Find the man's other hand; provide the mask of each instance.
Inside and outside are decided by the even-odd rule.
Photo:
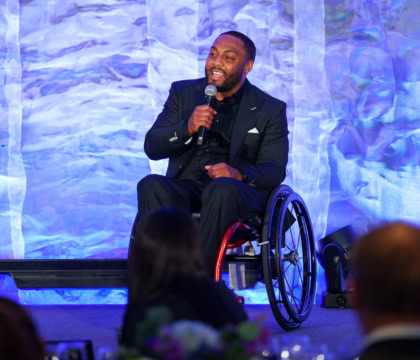
[[[201,106],[196,106],[188,121],[188,135],[191,136],[198,131],[201,126],[203,126],[210,129],[214,116],[216,112],[211,106],[207,105],[199,105]]]
[[[209,176],[214,179],[216,178],[223,177],[233,178],[242,181],[242,174],[235,168],[225,163],[219,163],[217,164],[204,166],[207,171]]]

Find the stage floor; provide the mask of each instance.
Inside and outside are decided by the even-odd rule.
[[[251,319],[257,317],[264,316],[264,323],[271,330],[272,336],[280,347],[286,347],[295,342],[299,343],[308,348],[321,349],[332,355],[326,358],[335,359],[349,358],[359,350],[362,344],[362,335],[357,320],[355,311],[351,309],[325,309],[315,304],[308,319],[303,323],[299,329],[290,332],[286,332],[280,328],[273,316],[269,305],[245,305],[246,310]],[[64,305],[58,306],[46,305],[32,306],[25,306],[33,317],[44,340],[91,340],[96,354],[104,347],[115,348],[117,345],[117,331],[121,325],[124,309],[124,305]]]

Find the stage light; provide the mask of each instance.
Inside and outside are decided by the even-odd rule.
[[[47,341],[45,345],[45,351],[46,355],[44,359],[47,360],[94,360],[94,354],[92,342],[91,340],[70,340],[68,341]]]
[[[322,295],[322,306],[327,308],[331,307],[336,308],[353,307],[353,301],[351,289],[347,289],[346,279],[349,273],[349,263],[351,247],[355,240],[356,235],[352,227],[349,225],[333,232],[318,241],[318,246],[317,255],[320,262],[325,271],[327,289]]]

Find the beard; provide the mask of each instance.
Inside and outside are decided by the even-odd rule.
[[[210,70],[205,69],[205,73],[208,84],[216,86],[218,92],[226,92],[232,90],[236,85],[240,83],[242,76],[243,69],[239,69],[236,71],[228,75],[222,70],[215,67],[213,67],[209,69]],[[208,73],[212,70],[216,70],[223,71],[224,76],[224,80],[220,83],[211,79]]]

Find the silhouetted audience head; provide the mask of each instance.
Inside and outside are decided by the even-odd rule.
[[[182,209],[174,208],[162,208],[151,213],[143,219],[137,228],[131,246],[128,263],[129,295],[130,301],[155,297],[164,294],[169,286],[173,286],[176,282],[205,276],[198,225],[191,215]]]
[[[420,324],[420,227],[400,222],[394,222],[378,228],[360,238],[352,253],[353,278],[357,305],[363,329],[368,333],[381,326],[397,323]]]
[[[31,318],[22,306],[6,298],[0,297],[0,359],[27,360],[42,360],[44,357],[43,344],[37,332],[34,324]]]

